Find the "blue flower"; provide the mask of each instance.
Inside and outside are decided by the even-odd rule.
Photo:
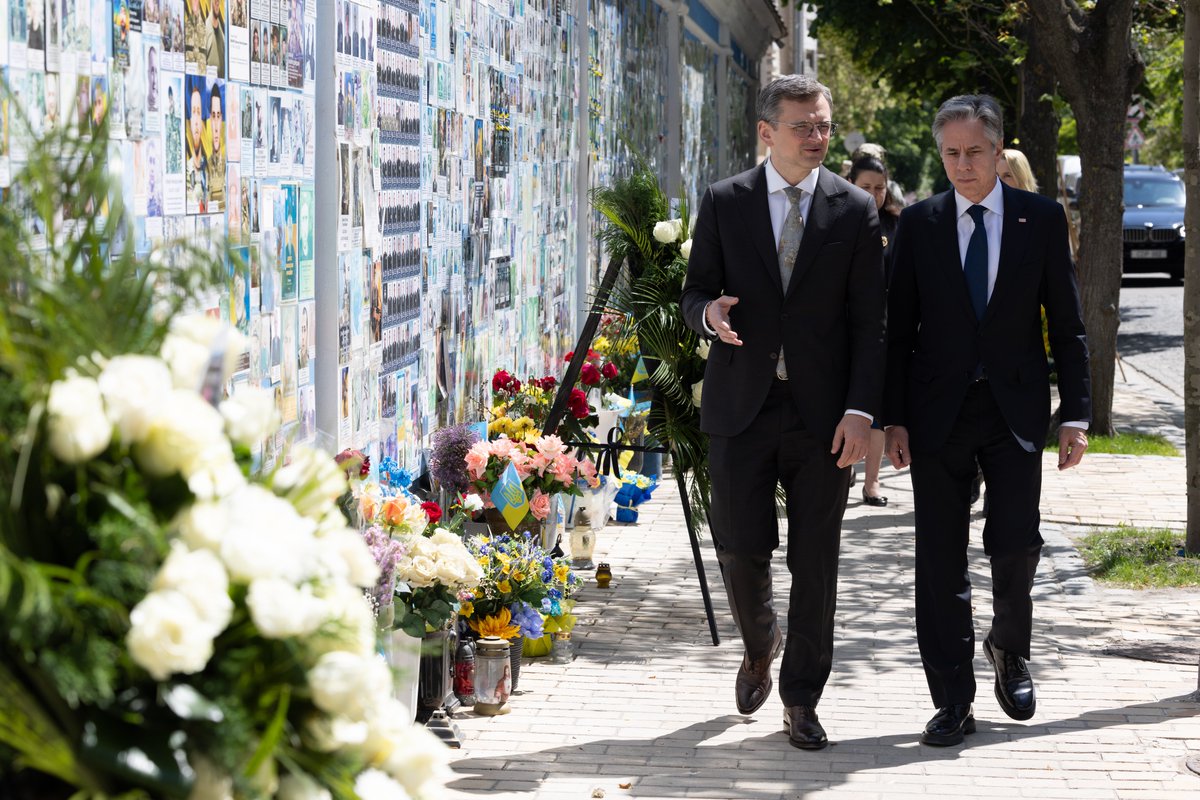
[[[552,614],[553,602],[547,597],[542,600],[541,608],[544,614]]]
[[[542,566],[547,570],[551,570],[553,567],[553,561],[549,556],[543,557]]]
[[[520,628],[522,635],[528,638],[540,638],[543,634],[543,619],[540,613],[527,603],[522,600],[509,607],[512,614],[512,623]]]
[[[548,589],[547,595],[551,600],[557,601],[562,599],[562,593],[559,589],[555,588]]]
[[[550,583],[553,579],[553,573],[549,570],[544,570],[541,574],[541,579],[543,583]]]

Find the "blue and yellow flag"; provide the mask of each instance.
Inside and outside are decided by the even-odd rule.
[[[633,375],[631,379],[631,384],[635,384],[648,379],[649,376],[644,359],[639,356]]]
[[[501,475],[491,496],[492,501],[510,527],[515,529],[520,522],[525,518],[529,510],[528,498],[522,485],[521,479],[514,465],[510,463]]]

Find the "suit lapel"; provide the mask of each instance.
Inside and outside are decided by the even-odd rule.
[[[957,302],[970,320],[975,321],[975,314],[967,285],[958,244],[957,213],[954,193],[951,189],[942,195],[929,219],[933,227],[931,241],[935,242],[938,249],[934,261],[943,273],[943,279],[952,298],[957,298]]]
[[[743,217],[743,221],[761,261],[771,280],[782,295],[783,290],[778,263],[778,259],[767,196],[767,183],[764,165],[760,165],[751,175],[747,182],[735,184],[740,195],[739,207]]]
[[[846,197],[845,190],[837,186],[832,175],[827,169],[819,168],[817,187],[810,205],[808,218],[804,220],[804,230],[789,286],[788,295],[792,293],[813,264],[831,228],[844,209]]]
[[[1028,232],[1029,226],[1025,221],[1025,204],[1018,191],[1004,185],[1002,188],[1004,207],[998,268],[996,279],[984,318],[984,323],[994,315],[998,301],[1002,306],[1004,297],[1010,286],[1016,279],[1018,269],[1028,242]]]

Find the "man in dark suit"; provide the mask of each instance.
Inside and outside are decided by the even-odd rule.
[[[1090,408],[1088,353],[1064,212],[1053,200],[1006,186],[996,178],[996,160],[1004,142],[1001,111],[993,97],[966,94],[946,101],[936,114],[932,131],[953,189],[903,210],[899,226],[889,298],[888,366],[884,418],[889,458],[898,469],[911,465],[916,521],[916,622],[919,647],[934,706],[938,709],[921,736],[924,744],[954,746],[974,730],[974,639],[967,557],[971,487],[977,460],[988,486],[990,509],[982,535],[991,564],[994,617],[982,649],[996,672],[995,694],[1003,710],[1015,720],[1030,719],[1035,711],[1035,690],[1028,668],[1032,623],[1031,589],[1042,543],[1038,528],[1043,445],[1050,420],[1049,370],[1042,335],[1040,308],[1044,307],[1057,374],[1063,424],[1059,431],[1059,470],[1077,465],[1084,455]]]
[[[702,391],[701,428],[710,435],[711,524],[730,606],[746,650],[734,687],[738,710],[749,715],[763,705],[772,687],[771,665],[781,649],[780,690],[791,744],[804,749],[822,749],[828,741],[814,711],[831,670],[838,551],[852,465],[866,454],[872,417],[879,412],[883,385],[885,293],[881,237],[875,203],[867,194],[822,167],[832,133],[830,90],[809,77],[789,74],[772,81],[759,94],[757,134],[770,149],[770,158],[758,167],[710,186],[701,201],[681,304],[688,326],[717,340],[710,349]],[[788,537],[787,564],[792,576],[785,644],[773,606],[771,555],[779,543],[775,499],[780,483],[787,496]]]

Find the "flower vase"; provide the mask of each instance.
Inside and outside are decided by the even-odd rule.
[[[524,636],[519,635],[510,639],[510,649],[509,653],[511,673],[511,690],[515,693],[518,687],[518,682],[524,643]]]
[[[410,636],[402,630],[395,629],[386,632],[385,649],[387,661],[394,673],[393,690],[394,697],[404,703],[410,714],[410,722],[416,719],[422,639]]]
[[[545,552],[552,554],[558,546],[560,536],[559,515],[563,497],[560,493],[550,494],[549,511],[545,520],[541,522],[541,533],[540,545]]]
[[[489,508],[484,511],[485,520],[492,534],[497,536],[502,535],[517,536],[527,533],[540,537],[542,525],[536,518],[529,514],[514,528],[509,526],[500,510],[495,508]]]

